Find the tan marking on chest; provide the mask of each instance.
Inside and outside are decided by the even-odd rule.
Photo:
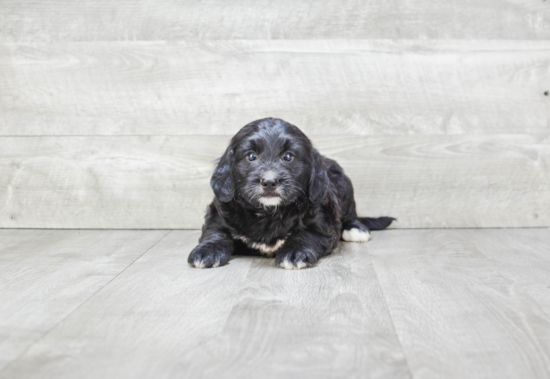
[[[233,235],[234,238],[240,240],[246,244],[250,248],[257,250],[264,255],[270,257],[274,255],[276,251],[282,247],[286,241],[286,239],[279,239],[274,245],[270,245],[263,243],[254,242],[250,242],[249,238],[241,235]]]

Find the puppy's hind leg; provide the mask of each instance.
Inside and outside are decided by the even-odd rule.
[[[341,238],[345,241],[350,242],[368,242],[370,239],[370,233],[368,228],[358,220],[349,220],[343,222],[342,234]]]

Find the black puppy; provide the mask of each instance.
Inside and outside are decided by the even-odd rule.
[[[227,263],[234,252],[249,253],[254,252],[276,257],[276,265],[288,269],[299,269],[313,266],[321,257],[334,251],[340,239],[356,242],[366,242],[370,239],[369,229],[378,230],[386,228],[395,219],[388,217],[374,219],[357,217],[351,181],[336,162],[320,155],[309,140],[297,127],[279,119],[267,118],[249,123],[236,134],[221,159],[211,179],[211,183],[215,196],[207,211],[198,246],[193,249],[188,258],[189,265],[199,268],[217,267]]]

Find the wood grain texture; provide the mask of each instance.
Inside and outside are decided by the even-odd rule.
[[[0,41],[36,41],[51,42],[55,41],[186,40],[229,39],[364,39],[372,38],[397,39],[407,38],[434,39],[550,39],[550,12],[548,6],[542,1],[506,0],[465,0],[450,2],[392,0],[383,2],[346,0],[302,1],[285,0],[276,2],[247,0],[238,2],[216,1],[155,1],[151,0],[135,1],[69,1],[3,0],[0,9]]]
[[[228,142],[226,137],[35,137],[18,138],[0,138],[1,163],[0,176],[0,196],[2,227],[36,227],[69,228],[143,228],[195,228],[200,228],[207,206],[214,197],[208,183],[215,161],[223,152]]]
[[[549,297],[550,285],[550,278],[548,274],[550,270],[550,229],[519,229],[515,230],[503,229],[489,229],[487,230],[472,230],[468,235],[468,239],[461,242],[469,249],[474,249],[491,261],[501,274],[505,278],[511,282],[512,288],[521,288],[528,297],[537,302],[546,314],[550,314],[550,301]],[[496,245],[495,241],[500,241]]]
[[[197,242],[200,231],[172,231],[54,327],[40,324],[47,332],[0,371],[1,379],[56,378],[243,378],[444,378],[547,378],[550,374],[550,300],[548,296],[550,253],[550,228],[486,230],[394,230],[373,232],[373,240],[366,244],[342,243],[340,251],[322,259],[315,268],[290,272],[275,267],[273,258],[235,256],[226,267],[201,271],[187,266],[186,256]],[[105,274],[106,258],[137,245],[136,240],[158,240],[159,231],[79,231],[56,231],[0,230],[0,237],[13,245],[7,250],[0,244],[3,272],[0,281],[9,284],[9,291],[2,290],[0,308],[17,301],[19,317],[1,317],[2,325],[13,332],[29,322],[21,313],[30,312],[36,320],[49,320],[60,311],[58,306],[43,307],[37,314],[37,293],[74,293],[74,286],[52,285],[54,276],[75,284],[95,277],[74,275],[77,261],[86,266],[87,272]],[[31,280],[24,280],[32,273],[44,272]],[[44,269],[47,261],[55,275]],[[5,338],[1,340],[0,349],[7,346]]]
[[[259,259],[254,261],[246,277],[247,285],[241,293],[218,339],[204,345],[195,356],[199,357],[215,357],[218,364],[210,364],[207,376],[214,377],[222,376],[226,372],[231,372],[231,377],[270,378],[410,378],[406,360],[403,354],[368,254],[364,244],[342,244],[341,251],[322,259],[314,270],[293,271],[277,270],[272,259]],[[208,363],[205,359],[197,358],[192,367],[198,375]]]
[[[245,277],[253,259],[237,259],[219,270],[200,270],[192,268],[187,264],[187,255],[197,242],[199,231],[174,231],[110,283],[110,290],[104,289],[69,317],[0,374],[0,378],[63,377],[96,378],[100,377],[113,378],[129,377],[136,378],[159,378],[180,377],[186,373],[190,364],[189,360],[196,348],[212,339],[216,339],[245,283]],[[51,345],[52,340],[65,341],[60,344]]]
[[[410,378],[405,361],[368,256],[360,245],[346,246],[342,252],[323,259],[315,269],[290,272],[275,267],[274,260],[261,257],[234,257],[227,266],[213,270],[198,270],[186,265],[187,254],[197,242],[199,231],[174,231],[37,343],[0,374],[2,378],[68,377],[91,378],[170,378],[175,377],[204,378],[295,378],[313,377],[324,378]]]
[[[335,159],[344,167],[354,186],[358,215],[391,215],[399,220],[394,226],[401,228],[511,227],[550,226],[550,189],[550,138],[545,136],[511,135],[469,136],[376,136],[360,138],[346,137],[319,140],[317,145],[322,153]]]
[[[34,229],[35,230],[21,229],[0,229],[0,257],[5,253],[15,248],[20,248],[24,245],[30,243],[35,240],[43,238],[46,235],[52,233],[52,230]]]
[[[215,161],[225,149],[229,138],[222,136],[195,136],[157,137],[0,137],[0,194],[0,227],[107,228],[200,228],[206,207],[214,197],[208,183]],[[523,135],[463,136],[418,136],[355,137],[311,136],[314,144],[322,154],[335,159],[342,165],[354,184],[359,216],[389,215],[399,219],[395,226],[401,228],[452,227],[499,227],[550,226],[550,141],[548,137]]]
[[[108,231],[0,230],[0,265],[2,274],[0,276],[0,371],[48,332],[53,327],[77,309],[94,294],[168,233],[167,231]]]
[[[534,276],[519,281],[509,275],[510,270],[517,272],[515,266],[525,258],[534,269],[531,256],[536,255],[546,266],[550,263],[548,229],[538,229],[523,234],[523,230],[505,230],[486,234],[482,231],[464,230],[441,230],[389,231],[378,233],[368,247],[396,329],[414,378],[546,378],[550,376],[550,321],[548,289],[545,297],[535,298],[530,295],[530,286],[548,286],[548,274],[544,279]],[[483,245],[499,252],[508,251],[502,261],[496,253],[491,260],[478,250],[478,244],[483,239]],[[534,234],[540,242],[538,246],[530,244]],[[514,239],[504,238],[507,234],[514,235]],[[510,259],[512,253],[517,257]]]
[[[550,97],[543,95],[549,89],[550,41],[426,41],[348,40],[284,41],[132,42],[109,42],[34,44],[0,44],[0,135],[232,135],[248,122],[270,116],[282,118],[300,127],[307,134],[349,135],[550,133]]]

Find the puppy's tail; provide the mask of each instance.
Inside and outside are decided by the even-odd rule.
[[[370,230],[381,230],[386,228],[396,219],[391,217],[370,218],[364,217],[358,217],[358,220],[363,224]]]

